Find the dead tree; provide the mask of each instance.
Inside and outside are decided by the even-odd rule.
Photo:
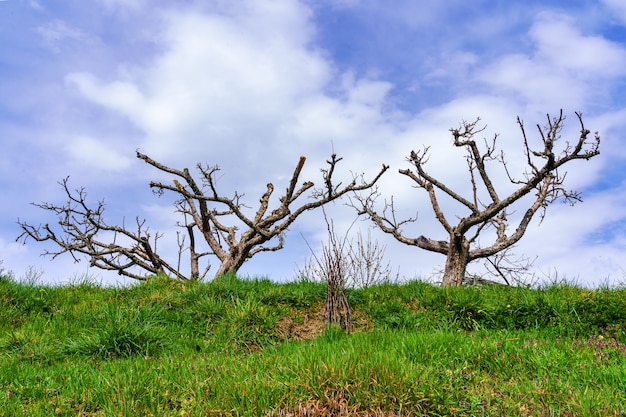
[[[407,160],[413,168],[400,169],[399,173],[408,177],[420,188],[427,192],[436,218],[448,234],[448,240],[436,240],[421,236],[414,238],[403,235],[402,226],[417,219],[397,220],[393,202],[386,203],[382,213],[377,212],[373,205],[379,193],[373,191],[369,195],[357,197],[355,206],[361,214],[368,215],[378,227],[402,243],[446,255],[446,261],[442,282],[443,286],[457,286],[463,283],[468,263],[480,258],[487,258],[502,252],[520,240],[534,215],[540,210],[542,220],[548,205],[556,200],[561,199],[572,204],[581,200],[579,192],[566,190],[563,185],[567,173],[558,171],[564,165],[576,159],[588,160],[599,154],[600,137],[597,132],[593,140],[588,139],[590,132],[584,125],[581,113],[576,113],[581,128],[579,137],[572,143],[566,141],[559,151],[554,146],[559,141],[565,118],[562,111],[557,118],[548,117],[547,126],[537,126],[543,147],[534,151],[529,142],[523,122],[518,116],[517,122],[521,130],[523,139],[526,168],[521,177],[513,177],[509,171],[503,151],[497,152],[496,145],[497,135],[490,141],[485,140],[482,152],[474,137],[486,128],[477,126],[480,119],[470,123],[464,121],[458,129],[451,129],[454,146],[467,150],[466,160],[468,165],[470,194],[467,198],[432,176],[424,169],[428,158],[428,146],[421,151],[412,151]],[[502,165],[515,190],[503,199],[498,193],[488,173],[487,165],[494,162]],[[512,212],[512,205],[534,191],[536,196],[513,230],[509,231],[509,217]],[[443,212],[439,198],[442,194],[449,197],[470,213],[458,217],[455,226]],[[490,228],[495,231],[494,242],[489,246],[481,246],[478,242],[479,235]]]
[[[320,207],[349,193],[371,188],[388,168],[385,164],[373,179],[367,183],[362,175],[354,175],[347,185],[335,184],[333,176],[336,166],[342,159],[333,154],[326,169],[321,169],[324,185],[318,188],[309,180],[298,186],[299,179],[306,157],[300,157],[284,195],[277,200],[276,208],[270,211],[271,200],[275,185],[268,183],[255,214],[247,216],[241,193],[228,197],[217,191],[216,178],[219,168],[197,165],[201,180],[196,181],[187,168],[180,170],[166,166],[137,151],[136,156],[154,168],[174,176],[173,183],[151,182],[150,186],[159,196],[168,190],[178,196],[174,206],[184,219],[178,224],[184,231],[177,233],[179,250],[176,264],[164,260],[157,252],[157,241],[164,236],[156,232],[153,237],[144,220],[136,219],[136,228],[133,232],[123,224],[119,226],[109,226],[103,219],[104,202],[100,201],[93,210],[87,203],[85,189],[70,190],[67,178],[60,182],[69,200],[63,205],[44,203],[34,205],[57,214],[60,231],[48,225],[36,227],[18,220],[23,231],[17,240],[31,238],[37,241],[52,241],[59,249],[43,253],[54,258],[64,253],[70,253],[76,262],[84,255],[90,259],[90,265],[101,269],[117,271],[121,275],[141,280],[152,274],[169,274],[180,280],[204,278],[212,264],[208,258],[201,273],[200,260],[209,257],[217,258],[220,264],[214,276],[237,272],[244,263],[258,253],[265,251],[277,251],[283,247],[285,230],[304,212]],[[180,263],[183,252],[188,252],[190,275],[181,273]],[[197,251],[196,232],[203,237],[209,248],[205,251]],[[102,238],[102,232],[109,232],[113,239],[107,241]],[[298,204],[307,195],[310,201]]]
[[[145,275],[137,274],[135,270],[140,269],[149,274],[172,274],[179,279],[186,279],[175,267],[160,257],[156,252],[157,242],[161,236],[158,232],[152,235],[144,220],[135,219],[135,230],[130,230],[124,222],[121,226],[110,225],[106,223],[103,216],[105,207],[104,201],[100,200],[93,208],[87,204],[87,193],[84,188],[70,190],[67,177],[59,183],[68,197],[64,206],[47,203],[32,203],[38,207],[57,214],[58,231],[48,223],[43,226],[34,226],[18,220],[23,232],[16,240],[31,238],[39,242],[52,241],[58,248],[54,250],[46,250],[42,255],[49,255],[53,259],[62,254],[69,253],[77,263],[85,256],[89,258],[90,266],[105,270],[117,271],[121,275],[137,279],[145,279]],[[101,237],[108,234],[106,241]]]

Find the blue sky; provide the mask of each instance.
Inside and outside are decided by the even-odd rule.
[[[573,207],[557,202],[550,207],[541,226],[536,218],[514,252],[535,259],[534,272],[545,279],[558,275],[589,285],[625,281],[626,161],[626,5],[620,0],[515,2],[491,0],[435,2],[354,0],[210,1],[84,0],[7,0],[0,3],[0,188],[4,196],[0,211],[0,260],[20,278],[29,268],[41,271],[46,282],[66,282],[87,273],[108,284],[120,281],[117,275],[87,270],[87,261],[75,265],[68,255],[52,261],[38,256],[47,246],[33,242],[16,243],[18,218],[36,224],[55,221],[48,213],[31,206],[30,202],[64,202],[57,182],[69,175],[71,187],[85,187],[93,201],[105,199],[109,224],[141,217],[155,230],[165,233],[160,248],[174,255],[176,222],[171,196],[155,197],[147,185],[151,179],[170,180],[133,157],[136,148],[173,168],[194,167],[198,162],[221,165],[220,187],[227,196],[238,189],[254,204],[270,181],[283,190],[300,155],[309,157],[302,178],[319,180],[319,170],[332,150],[344,157],[342,174],[360,171],[373,176],[382,162],[392,166],[380,184],[381,200],[393,196],[400,215],[420,217],[405,230],[406,235],[445,238],[424,193],[398,174],[411,150],[431,146],[428,170],[462,193],[469,189],[463,154],[453,149],[448,129],[479,116],[487,126],[485,137],[500,133],[500,144],[514,167],[523,168],[521,137],[515,121],[518,114],[530,128],[562,108],[568,118],[563,140],[577,138],[576,111],[582,111],[587,128],[602,135],[601,155],[588,162],[575,161],[568,170],[566,187],[582,191],[584,202]],[[310,253],[304,238],[317,248],[327,231],[319,212],[303,216],[287,234],[285,250],[257,256],[242,269],[243,274],[268,276],[278,281],[291,280]],[[430,278],[445,263],[443,256],[404,246],[375,230],[372,236],[387,247],[387,260],[406,277]],[[354,221],[354,210],[337,203],[329,209],[340,232]],[[506,178],[495,170],[493,175],[503,191],[509,187]],[[452,204],[445,207],[450,217],[459,209]],[[365,229],[371,225],[364,221],[356,226]]]

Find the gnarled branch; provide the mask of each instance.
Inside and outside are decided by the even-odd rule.
[[[114,271],[134,279],[145,279],[146,274],[170,274],[181,280],[204,278],[211,266],[208,260],[201,275],[199,260],[210,255],[218,259],[220,265],[215,274],[235,273],[249,259],[258,253],[279,250],[284,246],[284,234],[292,223],[302,214],[336,200],[348,193],[371,188],[389,167],[384,165],[372,181],[366,181],[362,175],[354,176],[348,185],[334,184],[333,175],[340,159],[334,153],[328,163],[330,168],[321,170],[325,188],[315,190],[313,181],[298,183],[306,158],[301,156],[283,195],[279,198],[277,206],[271,210],[271,198],[275,189],[273,183],[268,183],[253,217],[245,213],[242,195],[236,192],[230,196],[221,195],[216,183],[217,167],[197,165],[201,181],[195,180],[187,167],[181,170],[169,167],[137,151],[137,157],[158,170],[174,176],[171,183],[151,181],[150,186],[156,194],[161,195],[165,192],[172,192],[178,197],[174,204],[177,212],[183,215],[183,221],[177,223],[187,234],[177,232],[178,256],[175,267],[166,261],[157,253],[156,242],[163,236],[156,232],[152,238],[144,220],[136,219],[136,231],[129,230],[125,225],[112,226],[103,221],[104,202],[100,201],[93,209],[87,203],[87,194],[84,189],[70,191],[67,178],[61,182],[68,201],[62,205],[43,203],[34,205],[57,214],[59,228],[48,225],[36,227],[18,220],[22,230],[18,240],[33,239],[40,242],[52,241],[59,249],[44,252],[54,258],[68,252],[77,262],[84,256],[88,257],[91,266]],[[183,251],[189,254],[190,276],[185,276],[180,270]],[[198,251],[195,231],[200,232],[208,246],[206,251]],[[103,240],[101,236],[112,231],[112,241]],[[307,193],[310,199],[299,203]]]
[[[461,285],[467,264],[475,259],[493,256],[509,248],[521,239],[534,215],[540,211],[542,220],[548,204],[560,199],[573,203],[581,200],[579,192],[564,189],[565,173],[559,169],[573,160],[588,160],[599,154],[600,136],[596,133],[593,139],[589,138],[590,132],[584,125],[581,113],[576,113],[580,126],[580,135],[573,143],[567,142],[560,150],[554,149],[560,139],[565,117],[562,111],[555,117],[548,116],[546,126],[537,125],[542,146],[539,150],[531,148],[522,119],[518,117],[517,122],[521,130],[526,161],[526,169],[522,174],[523,179],[515,178],[510,172],[503,152],[496,153],[497,134],[490,142],[485,140],[482,152],[474,137],[486,128],[477,126],[480,119],[470,123],[464,121],[458,129],[451,129],[454,146],[466,148],[471,195],[469,199],[428,173],[425,168],[428,158],[428,148],[418,152],[412,151],[406,160],[413,166],[405,169],[399,169],[399,173],[408,177],[420,188],[426,191],[437,219],[449,236],[449,241],[438,241],[421,236],[416,238],[405,236],[399,227],[407,221],[398,222],[395,218],[394,207],[386,204],[381,216],[374,207],[375,194],[357,198],[359,204],[355,206],[361,214],[367,214],[377,226],[400,242],[447,255],[447,259],[443,282],[447,285]],[[511,183],[518,187],[505,198],[499,197],[486,165],[494,162],[502,165]],[[455,226],[448,221],[439,202],[441,192],[469,210],[469,215],[459,216]],[[509,234],[509,219],[507,211],[512,205],[534,191],[536,196],[513,230]],[[488,228],[495,228],[495,240],[490,246],[481,247],[478,243],[478,236]],[[481,201],[478,194],[486,190],[487,201]],[[390,208],[391,215],[385,212]]]

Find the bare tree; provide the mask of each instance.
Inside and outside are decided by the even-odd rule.
[[[408,177],[420,188],[427,192],[436,218],[448,234],[448,240],[436,240],[421,236],[414,238],[403,235],[402,226],[417,219],[397,220],[393,202],[386,203],[382,213],[376,211],[374,203],[379,194],[375,190],[366,196],[357,196],[355,207],[363,214],[368,215],[376,225],[402,243],[446,255],[446,262],[442,282],[444,286],[460,286],[464,280],[468,263],[479,258],[487,258],[502,252],[520,240],[534,215],[540,210],[542,220],[548,205],[556,200],[561,199],[572,204],[581,200],[580,193],[566,190],[563,185],[567,174],[558,170],[565,164],[578,159],[588,160],[599,154],[600,136],[596,133],[593,140],[588,139],[590,132],[584,125],[581,113],[576,113],[581,128],[579,137],[572,143],[566,141],[560,151],[554,148],[560,138],[565,117],[561,111],[558,117],[547,116],[547,126],[537,125],[542,145],[539,150],[534,150],[529,143],[523,122],[518,116],[517,121],[522,133],[526,167],[520,179],[511,176],[503,151],[497,152],[496,144],[497,134],[491,141],[485,140],[482,152],[474,137],[486,128],[477,126],[480,119],[470,123],[464,121],[458,129],[451,129],[454,146],[467,150],[466,162],[468,166],[471,195],[467,198],[432,176],[424,169],[428,159],[428,146],[421,151],[412,151],[407,159],[413,168],[400,169],[399,173]],[[505,198],[501,198],[488,174],[487,165],[494,162],[502,165],[515,190]],[[455,226],[444,214],[439,198],[441,194],[447,196],[468,210],[469,214],[457,217],[458,221]],[[509,233],[509,218],[513,204],[534,191],[536,196],[513,230]],[[491,227],[495,232],[495,241],[489,246],[481,246],[478,241],[479,235]]]
[[[333,176],[336,166],[342,159],[333,154],[327,162],[327,168],[321,170],[324,185],[318,188],[309,180],[297,186],[306,158],[301,156],[285,192],[276,203],[276,208],[270,211],[270,199],[274,191],[274,184],[268,183],[253,217],[245,214],[247,208],[242,201],[243,195],[236,192],[230,197],[220,193],[216,186],[216,176],[220,168],[197,165],[201,180],[196,181],[187,168],[180,170],[166,166],[137,151],[136,156],[158,170],[175,176],[172,183],[151,182],[150,186],[158,195],[172,191],[178,198],[175,203],[176,211],[182,214],[182,221],[177,224],[184,230],[176,234],[179,250],[177,263],[166,262],[157,252],[157,243],[163,236],[157,232],[153,236],[143,220],[135,218],[136,230],[129,230],[125,224],[113,227],[105,222],[103,215],[105,205],[102,200],[92,209],[87,203],[87,194],[84,189],[70,190],[67,178],[61,182],[68,201],[63,205],[44,203],[34,205],[57,214],[59,231],[48,225],[37,227],[18,220],[23,231],[17,240],[31,238],[37,241],[50,241],[56,244],[57,250],[43,252],[54,258],[68,251],[76,262],[85,254],[90,260],[90,266],[116,271],[121,275],[142,280],[148,274],[171,274],[180,280],[204,278],[212,265],[208,259],[200,273],[200,260],[211,255],[221,263],[214,276],[237,272],[245,262],[259,252],[280,250],[283,246],[285,230],[304,212],[320,207],[349,193],[371,188],[388,168],[385,164],[369,183],[362,175],[352,175],[352,179],[347,185],[335,184]],[[188,277],[181,272],[180,264],[183,252],[188,252],[190,273]],[[196,231],[208,244],[207,251],[198,251],[196,243]],[[308,196],[310,200],[297,205],[302,196]]]
[[[48,223],[39,227],[17,220],[23,231],[18,240],[23,239],[24,243],[30,237],[39,242],[50,241],[55,243],[58,248],[54,250],[47,250],[42,254],[51,256],[53,260],[61,254],[69,253],[77,263],[86,255],[90,260],[90,266],[106,270],[117,271],[121,275],[141,280],[146,277],[134,271],[140,269],[149,274],[163,274],[170,273],[180,279],[186,279],[174,266],[164,260],[156,253],[157,243],[162,234],[156,233],[153,237],[144,220],[135,217],[135,230],[129,229],[125,223],[120,226],[107,224],[104,219],[105,202],[101,199],[93,208],[87,204],[87,193],[84,188],[73,190],[68,185],[69,178],[67,177],[59,183],[67,196],[67,201],[62,205],[47,203],[33,203],[40,208],[57,214],[58,231]]]

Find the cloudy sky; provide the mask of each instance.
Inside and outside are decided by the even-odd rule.
[[[20,232],[17,219],[35,224],[54,223],[54,217],[28,203],[45,201],[60,204],[65,200],[58,182],[69,175],[71,188],[85,187],[92,201],[105,199],[110,224],[144,217],[152,229],[165,233],[159,250],[174,257],[176,222],[171,196],[154,197],[147,184],[152,179],[169,179],[135,158],[136,148],[168,166],[192,169],[199,162],[221,166],[220,188],[226,196],[238,190],[250,206],[256,204],[269,181],[283,191],[301,154],[308,157],[302,178],[320,182],[319,170],[333,151],[344,158],[338,173],[348,179],[351,172],[373,176],[383,162],[392,166],[380,183],[381,203],[393,195],[399,216],[418,216],[418,221],[404,228],[405,235],[446,238],[431,211],[426,194],[398,173],[411,150],[430,146],[429,171],[461,194],[471,192],[463,152],[452,148],[449,129],[479,117],[486,126],[484,138],[499,133],[500,146],[520,175],[523,170],[522,141],[515,117],[523,118],[531,137],[538,138],[533,127],[563,109],[568,121],[561,140],[576,140],[579,129],[574,111],[582,111],[587,128],[602,135],[601,155],[589,161],[574,161],[567,170],[566,188],[581,191],[584,202],[573,207],[558,202],[550,206],[541,226],[536,218],[514,252],[534,260],[534,274],[549,280],[556,276],[591,285],[626,281],[626,136],[626,4],[622,0],[538,1],[515,2],[496,0],[430,2],[418,0],[211,0],[195,1],[173,0],[7,0],[0,2],[0,178],[0,260],[19,277],[33,271],[42,271],[45,282],[66,282],[87,273],[106,283],[122,282],[117,275],[88,270],[86,262],[74,264],[68,255],[52,261],[39,255],[47,246],[30,240],[24,245],[15,241]],[[316,249],[326,234],[321,212],[311,212],[292,225],[283,251],[258,255],[241,272],[283,281],[292,279],[309,254],[306,241]],[[430,279],[443,264],[445,257],[402,245],[373,229],[372,237],[386,247],[386,258],[402,277]],[[328,209],[342,234],[355,218],[355,210],[339,202]],[[494,180],[503,193],[510,189],[504,173],[494,168]],[[445,207],[448,218],[468,214],[451,203]],[[362,220],[350,230],[367,229],[371,223]],[[519,214],[527,209],[522,203],[512,211]]]

